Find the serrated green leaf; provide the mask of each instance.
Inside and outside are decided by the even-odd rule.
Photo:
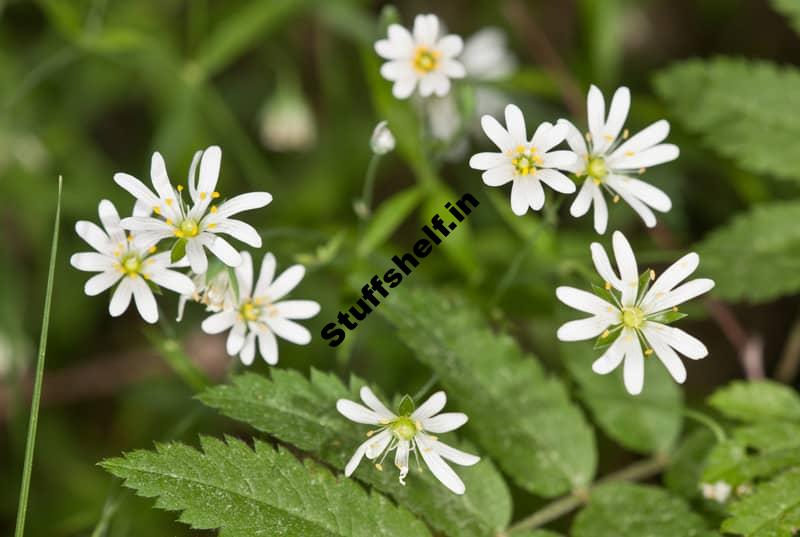
[[[563,382],[545,374],[536,360],[524,355],[517,345],[506,335],[493,334],[486,321],[473,306],[460,299],[425,289],[404,289],[402,293],[393,293],[379,311],[398,328],[398,339],[406,341],[420,361],[435,371],[448,394],[460,410],[468,414],[470,421],[466,428],[481,445],[520,486],[541,496],[555,496],[586,485],[591,481],[596,469],[596,452],[594,436],[581,411],[569,398]]]
[[[564,348],[563,356],[569,372],[580,387],[578,394],[590,410],[598,426],[610,437],[627,448],[640,453],[667,452],[676,441],[683,423],[683,398],[681,388],[674,383],[662,364],[654,356],[645,360],[645,385],[642,393],[636,397],[628,394],[620,377],[621,371],[606,375],[598,375],[592,371],[591,364],[600,355],[586,345]]]
[[[664,484],[672,492],[688,499],[694,499],[700,495],[701,476],[709,453],[716,443],[714,435],[707,428],[700,428],[693,431],[683,440],[671,458],[670,463],[664,474]]]
[[[743,381],[736,381],[715,391],[709,399],[709,404],[727,417],[747,422],[755,422],[763,420],[779,420],[800,421],[800,396],[791,388],[773,381],[762,380],[749,382]]]
[[[796,534],[797,529],[800,525],[800,468],[787,472],[767,483],[758,486],[753,493],[734,503],[729,509],[731,517],[724,521],[722,525],[722,530],[728,533],[750,537],[790,537]]]
[[[735,429],[732,438],[714,447],[710,453],[703,474],[703,482],[712,483],[723,481],[733,486],[771,477],[786,470],[800,465],[800,424],[785,422],[764,422]]]
[[[601,486],[593,490],[588,505],[576,517],[572,527],[571,537],[713,537],[716,533],[709,531],[703,518],[692,512],[684,501],[656,487],[625,483],[614,483]]]
[[[419,204],[421,200],[421,190],[417,187],[413,187],[395,194],[383,202],[374,213],[357,248],[358,254],[362,256],[369,254],[377,247],[381,246],[409,216]]]
[[[800,3],[795,0],[771,0],[772,7],[777,11],[787,17],[788,21],[795,31],[800,35]]]
[[[747,300],[755,303],[769,301],[775,298],[800,291],[800,226],[795,225],[800,219],[800,201],[788,201],[763,204],[735,218],[728,224],[712,232],[697,248],[702,260],[701,270],[716,281],[714,293],[727,300]],[[741,244],[747,244],[747,255],[742,255]]]
[[[365,440],[365,429],[347,420],[335,410],[336,400],[340,398],[358,399],[356,388],[364,383],[356,378],[350,390],[334,375],[312,370],[310,381],[296,371],[272,369],[272,380],[253,374],[247,374],[235,377],[230,385],[222,385],[209,389],[199,397],[204,403],[235,419],[248,423],[257,429],[318,456],[322,460],[338,468],[343,468],[359,444]],[[424,518],[434,527],[454,537],[479,537],[505,529],[511,517],[511,501],[509,492],[498,472],[488,459],[484,458],[478,465],[455,469],[467,485],[463,497],[450,493],[428,471],[420,472],[413,466],[405,488],[399,484],[397,474],[388,470],[380,472],[365,461],[353,476],[392,496],[398,502]],[[475,452],[470,446],[460,445],[463,449]],[[460,446],[447,437],[446,442]]]
[[[656,89],[669,104],[672,111],[688,129],[701,135],[706,145],[734,161],[745,170],[758,174],[767,174],[800,182],[800,160],[785,157],[800,153],[800,118],[785,112],[800,108],[800,72],[793,68],[785,68],[766,62],[726,58],[708,60],[692,60],[683,62],[660,73],[656,78]],[[740,239],[739,244],[747,243]]]
[[[170,252],[170,259],[171,263],[175,263],[182,259],[186,254],[186,239],[178,239],[173,245]]]
[[[328,470],[311,461],[301,462],[283,448],[277,449],[257,440],[253,449],[239,439],[227,438],[225,442],[208,437],[201,437],[202,452],[180,443],[157,445],[155,451],[136,451],[119,458],[106,460],[100,464],[114,475],[124,480],[127,487],[135,489],[140,496],[157,497],[156,506],[162,509],[182,512],[179,520],[197,529],[223,529],[227,537],[250,537],[257,535],[320,537],[362,537],[409,535],[424,537],[430,535],[424,524],[377,493],[368,494],[353,481],[335,478]]]

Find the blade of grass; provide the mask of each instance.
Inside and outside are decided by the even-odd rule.
[[[31,407],[26,448],[15,533],[15,537],[23,537],[24,532],[32,469],[43,379],[48,329],[50,316],[59,231],[63,179],[59,175],[57,201],[45,298],[34,386]]]

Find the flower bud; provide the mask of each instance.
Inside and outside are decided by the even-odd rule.
[[[391,151],[395,148],[395,140],[394,136],[388,127],[387,121],[384,120],[377,124],[372,134],[370,141],[371,148],[374,154],[379,155],[383,155]]]

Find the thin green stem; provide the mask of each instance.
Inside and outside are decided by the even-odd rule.
[[[427,395],[434,385],[438,382],[439,378],[438,374],[434,373],[429,379],[415,394],[413,398],[416,403],[420,402],[421,399]]]
[[[59,175],[57,201],[46,290],[34,386],[32,398],[23,472],[18,508],[15,537],[23,537],[26,517],[37,431],[46,352],[46,347],[50,316],[59,231],[61,208],[61,200],[63,179]]]
[[[378,165],[381,159],[381,155],[373,154],[368,164],[365,175],[365,179],[361,199],[356,202],[355,208],[356,212],[360,219],[365,220],[371,216],[372,208],[372,201],[375,181],[376,181]]]
[[[177,337],[176,332],[163,310],[159,307],[159,324],[162,329],[162,334],[158,334],[155,330],[146,330],[145,335],[148,339],[157,349],[171,369],[195,392],[199,392],[210,386],[211,382],[207,376],[185,353]]]
[[[714,420],[710,417],[700,412],[686,408],[682,411],[686,417],[695,421],[707,427],[714,435],[719,443],[723,442],[727,440],[727,435],[722,427]]]

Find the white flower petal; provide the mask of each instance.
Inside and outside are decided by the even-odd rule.
[[[594,207],[594,213],[593,220],[595,231],[599,234],[604,234],[607,228],[608,216],[608,209],[601,189],[599,187],[593,189],[592,195]]]
[[[587,97],[587,115],[589,130],[594,145],[601,145],[603,138],[603,132],[605,125],[605,102],[601,91],[595,86],[591,84]]]
[[[561,341],[581,341],[598,337],[601,334],[612,324],[612,320],[606,316],[594,316],[592,317],[570,321],[562,325],[557,332],[557,338]]]
[[[489,115],[484,115],[481,119],[481,125],[484,132],[495,145],[503,152],[514,149],[518,145],[520,141],[514,140],[503,126],[493,117]]]
[[[656,299],[649,307],[651,312],[663,311],[683,303],[709,291],[714,287],[714,281],[706,278],[702,278],[689,281],[679,286],[671,291],[667,292],[665,296]]]
[[[431,440],[422,434],[418,434],[416,440],[420,454],[424,461],[435,477],[454,493],[459,495],[465,493],[465,487],[463,482],[447,463],[443,460],[439,454],[431,445]]]
[[[465,452],[452,447],[439,441],[429,437],[425,438],[432,446],[435,452],[437,452],[442,458],[463,466],[471,466],[476,464],[480,461],[480,457]]]
[[[588,149],[584,137],[574,124],[565,119],[559,119],[557,124],[563,124],[567,126],[565,140],[572,151],[576,153],[580,157],[577,163],[583,169],[583,157],[588,155]]]
[[[108,236],[111,243],[114,244],[126,241],[126,232],[122,229],[119,215],[113,203],[107,200],[101,200],[98,207],[98,212],[100,220]]]
[[[276,266],[276,260],[273,254],[268,251],[263,258],[259,275],[253,294],[254,297],[263,297],[268,291],[269,287],[272,283]]]
[[[441,73],[450,78],[457,79],[464,78],[466,75],[466,70],[463,64],[458,61],[450,59],[446,59],[441,61],[441,65],[440,67]]]
[[[205,274],[208,268],[208,260],[206,254],[200,241],[196,240],[188,240],[186,244],[186,257],[188,258],[192,271],[196,274]]]
[[[219,175],[221,164],[221,149],[217,146],[211,146],[203,151],[200,163],[199,172],[199,179],[197,187],[198,193],[197,197],[195,201],[199,204],[207,207],[211,200],[211,195],[215,190]],[[200,214],[205,213],[205,208],[200,212]],[[206,195],[204,200],[203,192]]]
[[[375,50],[382,58],[389,59],[410,58],[413,53],[414,44],[413,39],[409,31],[399,24],[391,24],[388,28],[388,39],[382,40],[375,43]]]
[[[442,413],[432,417],[420,420],[424,429],[429,432],[439,434],[449,432],[457,429],[463,425],[469,420],[465,413],[455,413]]]
[[[603,355],[592,363],[592,370],[598,374],[605,375],[616,369],[622,361],[625,355],[625,342],[622,333],[606,350]]]
[[[372,439],[368,439],[359,446],[351,458],[348,462],[345,468],[345,476],[350,477],[358,466],[365,454],[367,446]]]
[[[646,168],[672,161],[678,158],[680,154],[678,146],[671,144],[660,144],[636,153],[632,152],[628,152],[620,154],[616,154],[611,158],[608,159],[607,164],[612,170],[637,170],[641,168]]]
[[[390,443],[392,438],[392,434],[388,430],[384,430],[371,438],[367,445],[366,454],[367,458],[374,459],[381,455],[386,450]]]
[[[528,193],[526,188],[528,179],[516,178],[513,182],[510,196],[511,198],[511,205],[512,211],[515,215],[522,216],[526,214],[530,205],[528,198]]]
[[[634,335],[623,333],[620,337],[625,338],[625,357],[623,373],[624,383],[627,390],[631,395],[637,395],[641,393],[644,383],[644,358],[642,349],[638,338]]]
[[[151,161],[151,180],[156,192],[161,199],[164,200],[174,197],[174,192],[168,177],[165,163],[163,157],[159,152],[155,152],[152,156]]]
[[[410,442],[405,440],[400,440],[397,445],[395,459],[395,465],[400,471],[399,479],[401,484],[405,485],[405,479],[409,470],[409,466],[408,462],[409,456]]]
[[[133,296],[138,311],[141,317],[148,323],[155,323],[158,319],[158,308],[152,291],[144,279],[138,276],[131,278],[133,289]]]
[[[363,386],[360,390],[359,394],[363,402],[382,419],[389,420],[396,418],[396,415],[387,408],[375,395],[369,387]]]
[[[305,275],[305,268],[301,265],[297,264],[290,267],[280,274],[267,289],[265,294],[274,302],[282,298],[289,293],[298,285]]]
[[[243,365],[248,366],[252,364],[254,360],[255,356],[255,340],[256,334],[253,332],[249,332],[246,337],[244,345],[239,355]]]
[[[399,59],[386,62],[380,66],[380,73],[382,77],[390,81],[396,81],[416,76],[412,66],[407,59]]]
[[[674,263],[663,272],[654,282],[643,299],[641,306],[644,311],[655,311],[650,307],[654,301],[664,297],[666,293],[670,291],[677,285],[693,273],[699,265],[699,257],[697,253],[692,252],[687,254]]]
[[[682,330],[674,327],[653,322],[648,322],[647,326],[658,332],[669,346],[688,358],[695,360],[704,358],[708,355],[708,351],[706,347],[701,341]]]
[[[626,178],[621,180],[625,185],[625,189],[649,206],[661,212],[668,212],[672,206],[670,198],[661,190],[654,186],[635,178]]]
[[[108,235],[100,227],[93,223],[88,221],[78,221],[75,226],[76,233],[88,244],[97,251],[106,254],[112,254],[118,244],[112,243]],[[92,270],[90,269],[80,269],[83,270]]]
[[[483,182],[488,186],[496,187],[497,186],[501,186],[513,180],[515,176],[515,169],[513,165],[508,163],[502,165],[483,172],[482,177]]]
[[[576,154],[572,151],[564,150],[559,150],[546,153],[543,156],[543,162],[541,166],[545,168],[556,168],[568,171],[574,167],[578,158]],[[574,182],[573,187],[572,191],[574,191]]]
[[[593,197],[593,190],[597,188],[593,181],[587,178],[584,182],[573,202],[570,208],[570,214],[574,217],[580,217],[586,214],[589,210],[591,206]]]
[[[568,306],[583,312],[592,314],[596,316],[611,316],[619,311],[615,305],[609,303],[592,293],[571,287],[561,286],[556,289],[556,295],[559,300]]]
[[[606,178],[607,182],[613,189],[642,219],[647,227],[655,227],[656,223],[656,218],[652,210],[628,190],[623,178],[616,176],[610,176]]]
[[[638,281],[639,277],[636,259],[630,244],[621,232],[615,231],[612,237],[615,258],[619,269],[621,284],[621,290],[622,295],[621,302],[624,307],[633,306],[636,300],[638,291]]]
[[[189,192],[190,197],[193,201],[196,197],[197,189],[197,181],[196,174],[203,152],[202,150],[197,150],[194,155],[188,172],[187,181]]]
[[[266,192],[252,192],[235,196],[220,204],[214,216],[218,219],[224,219],[245,211],[257,209],[265,207],[271,202],[273,198],[271,194]]]
[[[436,45],[436,47],[443,56],[448,57],[454,57],[459,55],[463,48],[463,41],[461,37],[457,35],[451,34],[440,39]]]
[[[629,152],[636,153],[647,149],[660,143],[668,136],[670,128],[669,123],[665,120],[659,120],[638,133],[622,144],[608,157],[608,161],[613,161]]]
[[[311,339],[311,333],[303,326],[290,320],[277,317],[273,318],[267,318],[266,322],[275,335],[293,343],[300,345],[305,345],[309,343]]]
[[[492,152],[482,152],[474,155],[470,158],[469,165],[471,168],[479,170],[489,170],[508,163],[508,157],[502,153]]]
[[[126,173],[116,173],[113,178],[118,185],[127,191],[138,200],[146,204],[152,212],[153,207],[161,206],[159,198],[146,186],[138,179]]]
[[[654,352],[676,382],[683,384],[687,377],[687,371],[681,359],[669,345],[660,332],[647,325],[643,326],[643,332],[647,340]]]
[[[109,305],[109,312],[112,317],[118,317],[127,310],[133,295],[133,285],[130,277],[126,277],[122,279],[112,295]]]
[[[567,178],[564,174],[554,169],[544,168],[538,170],[535,177],[540,181],[548,185],[549,187],[558,192],[567,194],[574,193],[576,189],[575,183]]]
[[[258,339],[259,353],[268,365],[274,365],[278,363],[279,356],[277,339],[274,334],[269,329],[258,331]]]
[[[524,117],[519,107],[513,104],[508,104],[505,109],[505,117],[507,130],[511,139],[519,141],[527,140],[527,135]]]
[[[237,267],[242,261],[240,253],[223,238],[209,234],[210,236],[205,243],[206,247],[219,259],[228,266],[233,267]],[[188,252],[188,245],[195,241],[190,240],[187,245],[187,254]]]
[[[149,279],[159,286],[165,288],[183,295],[190,295],[194,293],[196,289],[194,282],[187,276],[179,272],[166,269],[162,269],[149,274]]]
[[[73,267],[79,270],[93,272],[98,272],[109,271],[113,269],[116,262],[113,258],[103,254],[95,252],[74,253],[70,258],[70,262]]]
[[[249,252],[245,251],[240,252],[241,262],[234,270],[236,277],[239,290],[239,295],[240,301],[252,297],[253,281],[253,265],[252,258]]]
[[[279,302],[274,305],[279,316],[289,319],[307,319],[313,317],[319,313],[320,309],[319,303],[311,300],[289,300]]]
[[[160,234],[167,234],[171,236],[174,228],[163,221],[152,217],[133,216],[135,217],[127,217],[121,220],[122,227],[129,230],[139,232],[156,232]]]
[[[417,76],[411,76],[413,77],[402,78],[395,81],[392,88],[393,96],[398,99],[407,99],[413,92],[417,83]]]
[[[211,315],[202,322],[201,327],[204,332],[210,334],[215,334],[223,332],[232,327],[237,320],[238,314],[235,310],[227,310]]]
[[[608,256],[604,248],[598,243],[592,243],[590,247],[592,256],[593,262],[597,271],[602,278],[616,289],[621,290],[623,286],[621,281],[612,267]]]
[[[440,412],[445,406],[447,398],[444,391],[438,391],[432,395],[409,416],[415,420],[423,420],[431,417]]]
[[[237,320],[233,325],[228,335],[226,346],[227,353],[231,356],[236,356],[242,349],[245,343],[245,334],[247,330],[247,326],[244,322]]]
[[[95,296],[107,290],[120,280],[123,276],[123,274],[116,270],[109,270],[92,276],[85,284],[84,289],[85,294],[89,296]]]
[[[413,37],[416,44],[421,45],[433,46],[438,38],[439,34],[439,19],[434,15],[426,15],[420,14],[415,17],[413,28]]]
[[[602,153],[615,141],[623,127],[630,108],[630,90],[626,87],[620,87],[616,91],[612,99],[607,119],[602,130],[601,140],[594,140],[595,144],[594,149],[596,153]]]

